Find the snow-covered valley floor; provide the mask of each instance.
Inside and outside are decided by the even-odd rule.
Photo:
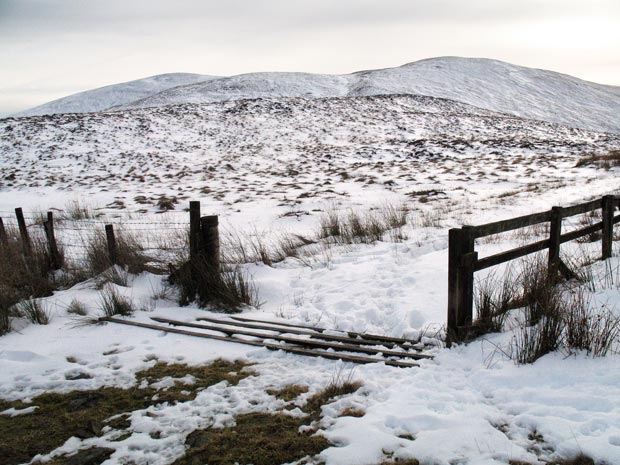
[[[95,114],[2,120],[0,213],[7,221],[16,206],[31,212],[63,207],[76,199],[104,216],[81,224],[94,228],[109,220],[146,237],[166,233],[165,224],[187,223],[186,201],[200,199],[204,213],[221,215],[223,236],[230,230],[274,240],[284,232],[313,235],[325,210],[364,210],[387,203],[407,206],[410,213],[400,241],[394,242],[388,234],[378,243],[327,247],[308,260],[287,259],[274,265],[247,263],[242,267],[252,276],[262,305],[244,312],[262,319],[285,318],[292,322],[411,338],[440,333],[447,317],[447,229],[465,224],[476,224],[580,202],[619,190],[618,169],[576,165],[584,156],[620,148],[619,136],[573,129],[500,115],[447,101],[409,95],[352,99],[256,101]],[[136,372],[160,361],[204,364],[219,358],[249,361],[256,374],[233,385],[223,382],[201,391],[193,401],[153,406],[132,412],[128,436],[120,440],[112,430],[90,439],[70,438],[52,457],[94,445],[115,449],[105,464],[170,464],[184,453],[186,436],[197,428],[230,426],[241,413],[282,411],[283,402],[266,391],[293,384],[309,386],[299,404],[340,374],[364,383],[358,391],[323,406],[319,432],[333,444],[315,459],[328,465],[374,465],[390,460],[417,459],[423,465],[542,464],[584,453],[600,464],[620,464],[620,356],[593,358],[584,353],[551,353],[531,365],[519,366],[505,356],[513,333],[492,334],[468,344],[431,349],[434,359],[404,370],[379,364],[359,366],[112,324],[76,327],[67,309],[75,298],[97,315],[100,295],[93,282],[85,282],[41,300],[52,316],[48,326],[14,321],[15,331],[0,337],[0,398],[7,401],[32,399],[41,393],[133,386]],[[149,311],[138,311],[132,319],[145,322],[156,316],[191,321],[207,311],[193,307],[179,307],[172,293],[161,299],[165,277],[145,273],[129,277],[128,286],[116,290]],[[598,284],[591,293],[593,305],[620,311],[620,261],[617,241],[611,261],[591,265]],[[477,245],[482,256],[514,246],[522,239],[511,235]],[[158,214],[157,201],[162,196],[177,199],[176,210]],[[76,237],[59,225],[60,242],[76,245]],[[339,416],[348,406],[366,412],[362,417]],[[571,245],[562,250],[574,254],[581,248],[595,255],[596,247]]]

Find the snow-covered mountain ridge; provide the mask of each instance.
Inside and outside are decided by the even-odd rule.
[[[23,112],[15,116],[140,108],[155,107],[191,103],[208,103],[244,99],[294,97],[346,97],[394,94],[412,94],[451,99],[493,111],[598,131],[620,132],[620,88],[592,83],[560,73],[518,66],[495,60],[452,57],[443,57],[418,61],[394,68],[365,71],[344,75],[327,75],[303,73],[252,73],[229,77],[219,77],[196,75],[163,75],[76,94]]]

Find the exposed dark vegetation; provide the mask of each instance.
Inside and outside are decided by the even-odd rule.
[[[567,459],[552,460],[545,463],[548,465],[597,465],[595,461],[590,457],[583,454],[579,454],[574,457]],[[511,460],[508,465],[533,465],[530,463],[521,461]],[[605,465],[604,463],[600,465]]]
[[[308,392],[309,388],[303,385],[288,385],[284,387],[276,390],[267,390],[266,392],[271,395],[286,402],[294,400],[302,394]]]
[[[100,308],[104,317],[123,316],[130,316],[135,312],[135,308],[131,300],[119,294],[112,285],[103,289],[100,294]]]
[[[508,272],[502,282],[492,279],[479,283],[476,303],[478,315],[475,324],[481,333],[501,330],[504,326],[510,310],[519,309],[514,316],[516,326],[511,346],[505,353],[519,364],[531,363],[553,351],[562,350],[568,353],[583,351],[594,357],[604,356],[616,349],[620,334],[620,320],[608,308],[595,309],[584,290],[561,284],[556,276],[550,275],[546,261],[539,257],[522,261],[521,269],[515,277],[512,272]],[[586,273],[577,273],[583,279],[595,279]]]
[[[305,424],[307,419],[293,417],[283,414],[252,413],[238,416],[235,420],[236,426],[227,428],[217,429],[197,430],[189,435],[186,441],[188,449],[183,457],[174,462],[175,465],[202,465],[206,463],[213,465],[229,465],[237,463],[260,465],[271,465],[289,463],[303,458],[307,456],[314,456],[331,445],[324,437],[305,432],[299,432],[299,428]]]
[[[246,364],[239,362],[232,363],[219,360],[204,366],[193,366],[158,363],[152,367],[136,373],[136,385],[128,389],[113,388],[107,387],[89,391],[75,391],[64,394],[46,393],[34,398],[30,403],[0,401],[0,411],[10,408],[20,409],[37,406],[32,413],[19,415],[12,418],[4,415],[0,416],[0,465],[14,465],[29,462],[35,455],[48,453],[60,446],[70,437],[87,438],[103,435],[102,427],[109,426],[116,430],[129,430],[130,426],[126,414],[153,405],[164,403],[184,402],[192,399],[204,388],[225,380],[234,385],[251,374]],[[186,377],[192,375],[195,383],[188,385],[181,381],[175,381],[173,386],[162,389],[152,388],[152,383],[167,377],[175,379]],[[149,382],[149,386],[145,388],[136,387],[143,381]],[[66,459],[57,459],[56,463],[67,463]]]
[[[215,267],[203,260],[197,259],[182,266],[171,278],[171,283],[180,286],[180,297],[179,301],[181,305],[186,305],[194,300],[202,307],[210,306],[217,310],[232,313],[240,312],[244,306],[258,306],[259,304],[255,286],[248,274],[238,267],[224,268]]]
[[[391,230],[400,230],[407,222],[408,209],[403,205],[397,206],[390,204],[386,204],[380,207],[363,212],[352,210],[343,213],[335,208],[327,209],[320,218],[320,231],[318,235],[320,239],[329,239],[339,244],[371,243],[382,240],[384,234]],[[402,240],[402,234],[393,237]]]
[[[0,335],[11,331],[11,319],[17,317],[25,318],[36,324],[48,324],[50,316],[45,307],[37,298],[50,296],[55,290],[64,289],[89,278],[96,277],[98,286],[102,288],[109,282],[122,286],[127,286],[128,273],[139,273],[146,270],[159,271],[153,264],[151,259],[145,255],[138,241],[130,235],[121,231],[116,233],[117,253],[117,265],[112,266],[104,233],[96,233],[89,235],[84,244],[86,251],[85,261],[72,261],[66,258],[61,244],[59,250],[64,267],[55,271],[48,244],[39,230],[30,231],[30,246],[24,244],[17,229],[11,226],[6,226],[7,244],[0,243]],[[104,291],[101,305],[107,315],[113,308],[116,315],[131,314],[131,304],[109,291]],[[81,219],[92,217],[91,211],[77,203],[64,214]],[[80,315],[85,313],[83,308],[70,306],[67,311]]]
[[[153,260],[147,257],[139,241],[131,234],[121,230],[115,231],[115,237],[117,250],[116,261],[116,265],[126,269],[129,273],[136,274],[146,270],[157,271],[158,268],[146,266]],[[94,276],[104,272],[114,265],[111,261],[105,234],[100,231],[96,231],[86,244],[87,253],[86,260],[89,276]]]
[[[43,305],[37,300],[33,298],[21,301],[14,306],[15,315],[23,317],[30,321],[32,324],[47,325],[50,321],[50,315]]]
[[[16,230],[9,227],[7,231],[7,245],[0,244],[0,334],[10,331],[10,316],[17,316],[20,310],[15,308],[16,303],[26,299],[32,299],[21,308],[21,310],[32,320],[41,324],[45,319],[44,313],[37,302],[33,300],[37,298],[51,295],[54,289],[67,285],[71,281],[65,276],[59,275],[54,272],[47,246],[41,238],[35,237],[31,238],[30,253],[25,255],[23,245]]]
[[[616,167],[620,166],[620,150],[611,150],[607,153],[603,154],[592,154],[578,160],[575,167],[592,166],[596,166],[607,170]]]
[[[186,441],[188,449],[185,455],[176,461],[174,465],[201,465],[205,463],[217,465],[225,465],[238,463],[258,465],[270,465],[294,462],[308,456],[312,457],[332,445],[312,427],[313,422],[320,419],[322,405],[330,402],[335,397],[352,393],[359,389],[362,383],[336,376],[326,387],[311,397],[302,408],[308,416],[302,418],[292,417],[282,413],[275,414],[253,413],[242,415],[235,418],[236,426],[220,429],[197,430],[190,434]],[[302,386],[287,386],[272,393],[293,400],[308,389]],[[300,432],[301,426],[311,426],[310,431]]]

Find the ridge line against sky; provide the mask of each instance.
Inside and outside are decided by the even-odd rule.
[[[88,0],[0,0],[0,63],[4,64],[0,78],[0,117],[81,91],[164,73],[183,72],[224,76],[263,71],[298,71],[315,73],[344,74],[362,70],[394,67],[425,58],[440,56],[466,56],[492,58],[519,65],[556,71],[603,84],[620,85],[620,2],[613,0],[523,0],[519,2],[504,0],[379,0],[295,0],[216,1],[210,0]]]

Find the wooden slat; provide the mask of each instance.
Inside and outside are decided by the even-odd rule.
[[[350,351],[374,355],[378,355],[382,354],[386,356],[417,359],[431,359],[432,356],[421,354],[394,351],[383,349],[366,347],[354,345],[338,343],[331,343],[323,341],[311,339],[302,339],[280,335],[274,335],[234,328],[235,329],[229,329],[216,325],[209,325],[178,321],[164,318],[152,317],[152,320],[162,323],[166,323],[175,326],[184,326],[194,328],[221,332],[230,335],[241,335],[266,339],[270,339],[309,347],[313,347],[325,349],[332,349],[338,351]],[[220,325],[228,325],[225,321]]]
[[[620,215],[616,216],[615,216],[613,220],[613,224],[616,224],[620,222]]]
[[[549,221],[550,217],[550,211],[527,215],[510,219],[494,222],[472,227],[473,233],[475,238],[479,238],[494,234],[505,232]]]
[[[562,208],[562,217],[565,218],[589,212],[598,209],[602,208],[602,200],[600,197],[599,199],[577,205]]]
[[[401,345],[416,345],[418,342],[403,338],[399,338],[382,335],[378,335],[369,333],[363,333],[345,330],[334,330],[336,331],[344,333],[353,338],[358,337],[379,341],[389,342]],[[238,316],[231,316],[232,319],[240,321],[259,323],[266,324],[271,324],[291,328],[309,329],[320,333],[330,330],[326,328],[316,327],[307,325],[295,324],[273,321],[269,321]]]
[[[546,249],[549,244],[549,239],[540,241],[521,247],[479,259],[474,266],[474,271],[479,271],[520,257]]]
[[[256,324],[247,322],[245,323],[208,317],[200,317],[196,320],[203,321],[207,321],[213,323],[223,323],[234,326],[245,328],[259,329],[272,331],[283,332],[300,335],[308,335],[315,339],[321,339],[359,345],[384,345],[391,348],[398,346],[396,343],[376,340],[372,339],[352,338],[340,336],[324,334],[314,331],[291,328],[283,330],[283,328],[271,325]],[[405,345],[400,347],[408,348]]]
[[[598,222],[593,225],[567,233],[561,235],[560,242],[563,243],[571,241],[588,235],[598,231],[603,228],[603,222]]]
[[[477,226],[473,226],[474,236],[478,238],[509,231],[549,221],[551,212],[547,211],[499,221]],[[597,209],[602,208],[602,200],[598,199],[592,201],[577,205],[562,208],[562,217],[564,218],[588,212]]]
[[[378,363],[385,363],[386,365],[398,367],[419,367],[417,363],[385,359],[378,359],[367,357],[344,354],[319,350],[305,349],[291,346],[267,343],[260,341],[253,341],[237,338],[225,336],[219,336],[174,328],[108,317],[100,318],[100,321],[102,321],[156,330],[171,333],[216,340],[237,343],[259,347],[264,347],[271,350],[282,350],[290,353],[307,356],[323,357],[327,359],[338,360],[361,364]]]

